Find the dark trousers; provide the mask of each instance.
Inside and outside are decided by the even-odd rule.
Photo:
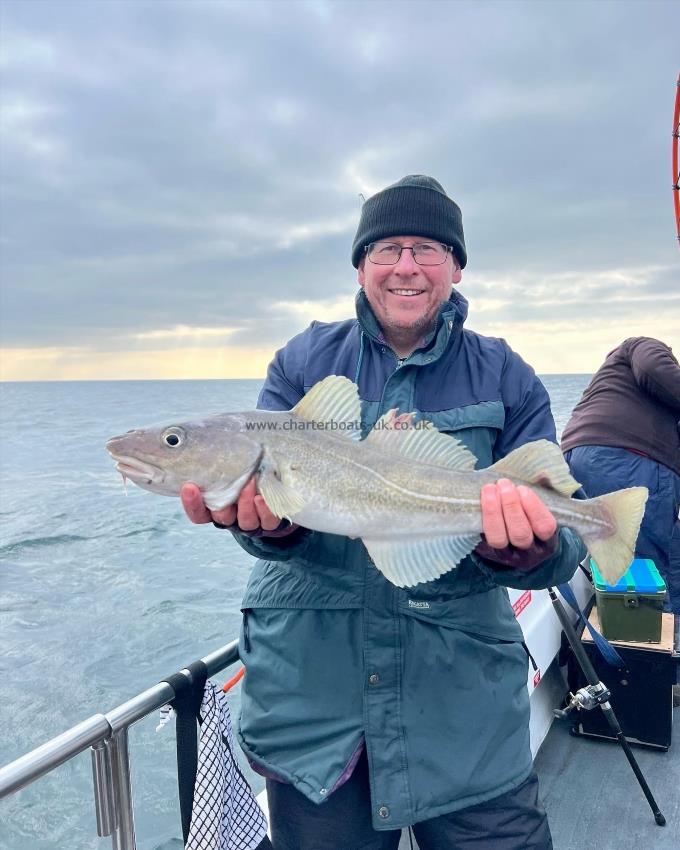
[[[361,758],[351,778],[320,805],[311,802],[291,785],[267,780],[267,789],[272,837],[274,850],[397,850],[402,830],[377,831],[372,828],[367,762],[365,753]],[[413,831],[420,850],[552,850],[553,845],[545,812],[538,798],[538,779],[533,771],[529,778],[515,789],[484,803],[413,825]]]

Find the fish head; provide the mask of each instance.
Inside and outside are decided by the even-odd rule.
[[[183,483],[192,482],[202,490],[206,506],[213,510],[235,503],[242,488],[258,467],[262,456],[262,448],[257,439],[247,433],[245,417],[238,414],[221,414],[196,421],[169,424],[132,430],[107,440],[106,449],[116,462],[116,468],[123,476],[142,488],[163,495],[178,496]]]

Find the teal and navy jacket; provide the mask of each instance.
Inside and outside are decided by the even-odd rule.
[[[561,528],[556,552],[531,572],[496,568],[473,554],[439,579],[409,588],[396,588],[373,566],[361,541],[302,529],[279,540],[235,535],[242,546],[257,558],[242,604],[245,619],[239,647],[246,670],[239,737],[245,753],[260,770],[290,782],[313,802],[323,803],[347,775],[364,744],[368,755],[374,828],[394,829],[491,799],[524,782],[531,770],[527,652],[505,588],[542,588],[569,580],[586,551],[578,536]],[[441,309],[437,328],[401,366],[385,341],[362,290],[357,299],[357,320],[328,324],[316,322],[281,349],[270,366],[257,406],[272,410],[290,410],[317,381],[331,374],[347,376],[358,384],[364,421],[370,426],[387,410],[417,411],[439,429],[460,439],[478,458],[478,469],[487,466],[528,441],[543,438],[556,441],[548,394],[529,366],[502,340],[484,337],[463,328],[468,303],[456,291]]]

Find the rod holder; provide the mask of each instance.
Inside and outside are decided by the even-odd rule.
[[[97,825],[97,834],[101,837],[111,836],[117,824],[117,813],[115,805],[115,797],[112,774],[110,749],[107,741],[102,741],[93,745],[91,749],[94,791],[94,797]]]
[[[115,795],[115,807],[118,814],[117,822],[112,835],[112,844],[113,850],[136,850],[136,843],[128,745],[128,728],[124,727],[116,732],[107,743],[110,749],[113,784]]]

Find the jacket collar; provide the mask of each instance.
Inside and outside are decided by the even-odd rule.
[[[444,302],[439,309],[436,326],[422,341],[420,345],[409,358],[409,363],[418,365],[431,362],[439,358],[446,349],[452,336],[461,329],[467,317],[468,309],[467,299],[453,287],[450,299]],[[387,345],[381,328],[362,287],[356,295],[356,313],[361,330],[373,341],[382,345]]]

